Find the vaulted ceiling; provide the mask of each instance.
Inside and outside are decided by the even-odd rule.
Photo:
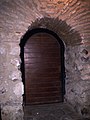
[[[79,33],[82,39],[82,42],[89,42],[90,38],[90,1],[88,0],[0,0],[0,30],[2,41],[3,39],[3,35],[7,36],[7,38],[8,40],[10,35],[11,37],[11,33],[19,34],[21,31],[25,31],[31,24],[33,22],[37,19],[40,19],[44,17],[52,18],[61,20],[66,22],[71,28]],[[12,36],[13,38],[13,35]]]

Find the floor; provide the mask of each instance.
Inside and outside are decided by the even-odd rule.
[[[53,104],[49,104],[39,105],[35,105],[25,106],[24,109],[24,115],[25,113],[24,118],[24,120],[89,120],[87,119],[81,119],[79,115],[78,117],[78,113],[77,113],[72,109],[74,108],[70,108],[72,107],[64,103],[55,103]]]

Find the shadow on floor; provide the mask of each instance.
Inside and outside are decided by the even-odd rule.
[[[90,120],[88,119],[81,119],[79,115],[78,116],[78,112],[77,114],[70,105],[63,103],[55,103],[53,104],[48,104],[40,105],[36,105],[24,106],[24,120]]]

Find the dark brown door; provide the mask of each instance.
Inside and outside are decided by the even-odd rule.
[[[51,35],[47,33],[37,33],[33,35],[27,40],[27,41],[24,48],[24,55],[25,73],[25,88],[26,104],[39,104],[44,103],[61,102],[62,100],[62,92],[61,75],[61,71],[60,50],[60,46],[56,39]]]

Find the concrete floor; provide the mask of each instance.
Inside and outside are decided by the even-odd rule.
[[[24,109],[24,120],[87,120],[89,119],[85,119],[79,118],[81,117],[77,115],[79,114],[75,112],[72,107],[64,103],[55,103],[53,104],[49,104],[39,105],[35,105],[25,106]]]

